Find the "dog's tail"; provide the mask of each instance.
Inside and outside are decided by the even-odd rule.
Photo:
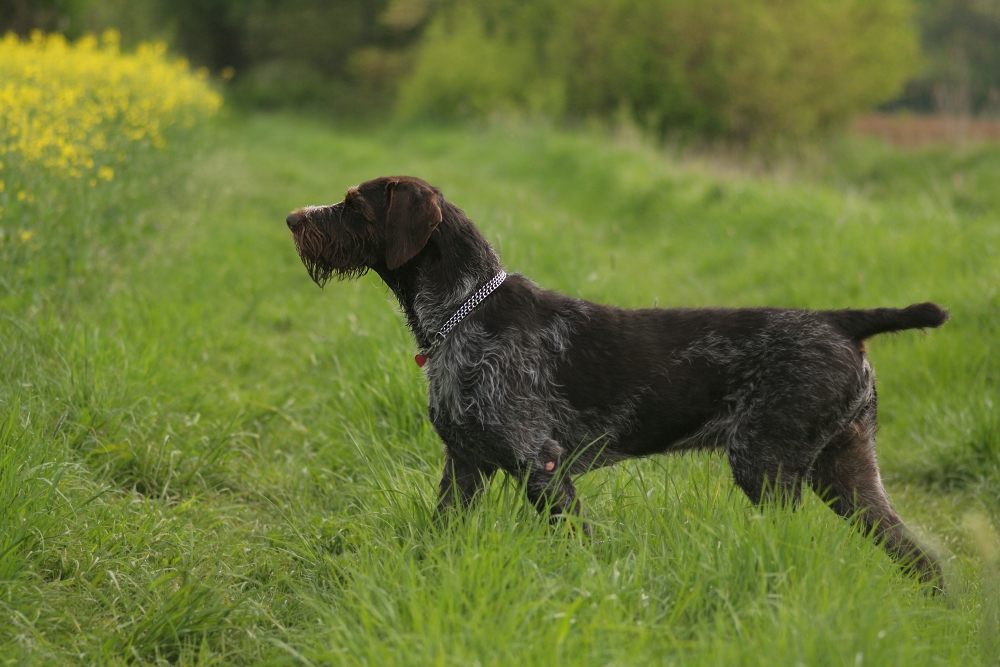
[[[935,303],[927,302],[908,306],[904,308],[879,308],[867,310],[856,310],[852,309],[827,311],[831,323],[853,339],[862,340],[878,334],[918,328],[938,328],[949,319],[948,311]]]

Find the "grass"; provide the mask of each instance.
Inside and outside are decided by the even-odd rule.
[[[215,141],[181,167],[135,165],[135,188],[112,201],[120,221],[85,237],[87,258],[57,273],[33,268],[0,295],[0,642],[4,664],[673,664],[850,665],[997,664],[1000,565],[994,526],[1000,522],[1000,358],[995,333],[1000,322],[1000,149],[899,151],[851,141],[831,146],[822,158],[802,161],[793,177],[752,176],[702,160],[671,159],[641,144],[533,128],[344,130],[288,116],[257,116],[223,122]],[[476,508],[441,527],[430,522],[442,449],[425,416],[425,389],[402,318],[376,277],[315,289],[296,256],[282,219],[295,206],[336,201],[348,185],[388,172],[420,175],[465,209],[500,249],[507,269],[524,272],[546,287],[621,306],[762,304],[823,308],[901,305],[933,298],[951,308],[952,320],[943,330],[875,339],[869,348],[880,379],[880,454],[887,485],[902,516],[947,559],[950,594],[931,599],[872,543],[810,496],[801,511],[759,511],[733,488],[723,459],[699,455],[634,462],[589,474],[578,485],[597,533],[591,542],[540,521],[511,480],[497,478]]]

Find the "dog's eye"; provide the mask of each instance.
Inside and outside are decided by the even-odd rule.
[[[342,203],[341,214],[343,221],[359,225],[372,222],[374,218],[371,208],[367,202],[359,195],[349,194]]]

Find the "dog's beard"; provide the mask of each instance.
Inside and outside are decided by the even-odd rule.
[[[296,250],[308,273],[315,283],[322,288],[334,275],[339,280],[358,278],[368,272],[368,266],[351,262],[352,257],[338,244],[333,243],[326,233],[313,224],[306,223],[297,228],[292,234]]]

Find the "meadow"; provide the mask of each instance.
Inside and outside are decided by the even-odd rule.
[[[37,238],[6,237],[11,268],[0,288],[0,664],[683,665],[996,665],[1000,654],[1000,355],[996,335],[1000,320],[1000,148],[900,150],[846,138],[761,169],[721,155],[677,155],[625,134],[500,123],[469,128],[397,127],[358,130],[289,115],[228,116],[169,149],[141,154],[82,212],[41,209]],[[731,483],[724,459],[703,454],[631,462],[584,476],[578,484],[596,535],[586,540],[539,518],[512,481],[499,476],[472,510],[440,526],[431,521],[443,449],[426,416],[426,391],[402,317],[375,275],[318,289],[300,265],[283,220],[297,206],[338,201],[348,185],[389,173],[418,175],[436,185],[475,220],[500,251],[506,268],[567,294],[628,307],[772,305],[817,308],[869,307],[935,300],[949,308],[953,319],[941,330],[881,337],[869,343],[880,391],[879,455],[887,487],[903,519],[946,560],[948,596],[930,597],[873,543],[810,496],[799,511],[753,507]]]

